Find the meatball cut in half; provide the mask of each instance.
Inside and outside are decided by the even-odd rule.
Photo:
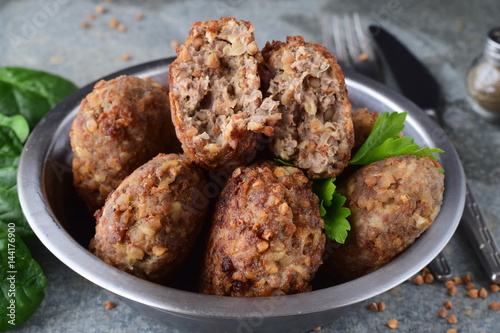
[[[96,212],[95,216],[97,221],[95,237],[91,240],[90,249],[94,254],[109,264],[141,278],[161,283],[166,281],[171,273],[180,266],[195,242],[204,220],[209,201],[201,194],[205,184],[204,172],[183,155],[173,154],[160,154],[137,169],[123,181],[115,191],[110,194],[104,207]]]
[[[74,155],[72,166],[75,186],[79,194],[93,213],[97,209],[102,207],[108,194],[116,188],[125,177],[138,167],[161,152],[172,152],[181,150],[176,136],[170,116],[168,94],[168,90],[149,78],[143,79],[135,77],[121,76],[109,81],[102,80],[96,83],[92,92],[83,99],[79,110],[71,128],[70,139],[71,145]]]
[[[186,154],[194,161],[209,169],[229,170],[252,161],[256,154],[259,141],[263,134],[268,136],[273,135],[273,126],[280,118],[277,108],[277,103],[268,98],[263,101],[257,65],[260,57],[253,33],[254,28],[249,22],[237,21],[233,18],[223,18],[218,21],[197,22],[193,24],[185,43],[177,49],[177,57],[170,67],[170,98],[173,120],[178,137]]]
[[[310,178],[318,178],[335,177],[340,174],[347,164],[354,141],[353,126],[351,116],[351,108],[342,71],[335,59],[324,46],[311,42],[305,43],[301,36],[287,37],[286,43],[279,42],[267,43],[262,52],[265,62],[274,75],[270,81],[267,92],[272,98],[280,103],[279,108],[283,118],[275,125],[275,134],[270,145],[271,150],[282,159],[292,162],[296,166],[305,170]]]
[[[299,293],[311,290],[309,282],[314,276],[321,263],[325,245],[325,236],[322,231],[323,221],[319,214],[318,199],[311,189],[311,184],[302,171],[294,167],[276,166],[270,163],[264,163],[237,168],[219,197],[208,242],[202,274],[201,292],[207,294],[234,296],[269,296]]]
[[[355,278],[375,270],[388,262],[404,250],[431,225],[440,210],[442,202],[444,189],[444,176],[440,171],[441,166],[430,158],[411,155],[393,157],[378,161],[363,167],[349,177],[346,183],[339,185],[339,191],[347,198],[346,205],[352,212],[348,219],[351,225],[351,229],[344,244],[335,249],[325,265],[331,266],[333,273],[348,279]]]

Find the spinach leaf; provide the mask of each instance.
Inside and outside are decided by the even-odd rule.
[[[74,84],[65,79],[49,73],[29,69],[14,67],[5,67],[0,69],[0,113],[9,116],[20,114],[26,118],[31,128],[35,126],[46,113],[77,88]]]
[[[34,234],[29,225],[23,213],[19,202],[16,183],[17,172],[19,160],[19,156],[22,150],[22,144],[16,133],[11,128],[0,126],[0,225],[5,227],[10,223],[16,224],[16,230],[20,237],[27,239],[32,238]],[[21,133],[25,130],[21,128]]]
[[[48,73],[20,68],[0,68],[0,268],[0,288],[1,292],[0,303],[0,331],[14,328],[20,325],[30,318],[42,301],[45,295],[46,279],[40,266],[32,259],[29,251],[22,240],[35,236],[23,213],[18,199],[17,186],[17,174],[20,155],[30,131],[44,115],[64,98],[77,88],[74,84],[64,79]]]
[[[47,282],[41,268],[38,264],[32,257],[28,249],[16,232],[17,228],[12,223],[8,227],[0,226],[0,268],[0,289],[3,295],[0,299],[0,330],[8,330],[19,326],[29,319],[44,299]]]
[[[8,127],[13,130],[21,142],[24,142],[27,138],[29,134],[29,129],[30,131],[29,125],[26,119],[21,115],[15,115],[11,117],[6,116],[0,113],[0,126]]]

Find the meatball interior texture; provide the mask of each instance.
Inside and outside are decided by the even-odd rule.
[[[234,296],[269,296],[299,293],[311,290],[310,282],[322,262],[326,236],[322,233],[323,221],[319,214],[318,199],[311,189],[311,184],[300,169],[292,167],[276,166],[270,163],[262,163],[236,169],[220,196],[217,204],[202,271],[201,292],[207,294]]]
[[[290,161],[296,166],[307,171],[309,178],[337,177],[347,165],[354,141],[354,136],[350,104],[342,71],[335,58],[324,46],[311,42],[305,42],[301,36],[287,37],[286,43],[279,42],[267,43],[262,52],[265,62],[274,75],[270,82],[267,92],[275,100],[279,102],[279,109],[282,114],[282,119],[275,125],[275,134],[270,144],[270,148],[276,155],[285,160]]]
[[[143,79],[135,77],[122,76],[108,81],[102,80],[96,83],[92,92],[83,99],[79,110],[71,128],[70,141],[74,156],[72,164],[75,188],[92,212],[102,207],[108,194],[116,188],[125,177],[138,167],[161,152],[174,152],[180,149],[170,117],[168,94],[168,90],[149,78]]]
[[[136,276],[156,282],[164,282],[173,271],[179,268],[195,241],[202,226],[208,205],[208,201],[202,194],[205,183],[204,172],[183,155],[173,154],[161,154],[140,167],[124,180],[116,190],[109,196],[104,207],[96,212],[95,216],[97,221],[95,237],[91,240],[90,249],[97,256],[109,264]]]
[[[353,174],[347,181],[339,187],[339,191],[347,198],[346,205],[351,211],[351,216],[347,218],[352,226],[345,243],[334,250],[330,259],[337,272],[348,278],[355,278],[377,269],[388,262],[405,249],[431,225],[439,212],[443,200],[444,184],[444,175],[440,172],[438,163],[427,157],[417,157],[413,155],[407,155],[388,158],[363,167]]]
[[[258,74],[258,59],[261,57],[253,35],[254,27],[247,21],[237,21],[233,18],[223,18],[218,21],[197,22],[193,24],[185,43],[177,49],[177,57],[170,67],[170,99],[172,111],[172,117],[178,137],[186,154],[196,162],[209,169],[232,170],[237,166],[246,164],[253,160],[257,152],[256,148],[264,134],[268,136],[273,135],[273,126],[281,117],[277,110],[277,103],[269,98],[263,100],[260,88],[260,78]]]

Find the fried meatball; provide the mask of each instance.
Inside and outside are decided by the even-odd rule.
[[[170,98],[173,122],[184,151],[192,160],[208,169],[232,171],[235,167],[249,163],[254,159],[262,135],[273,135],[273,126],[281,117],[277,110],[277,103],[268,98],[263,101],[260,89],[260,80],[258,72],[258,60],[260,56],[253,34],[254,28],[248,21],[237,21],[233,18],[223,18],[218,21],[195,22],[192,26],[187,39],[177,50],[177,57],[170,67]]]
[[[75,188],[92,212],[102,207],[108,194],[116,188],[125,177],[138,167],[161,152],[178,152],[180,147],[170,118],[168,94],[168,90],[149,78],[143,79],[135,77],[121,76],[109,81],[102,80],[96,83],[92,92],[82,100],[81,106],[73,123],[70,134],[70,141],[74,156],[72,165]]]
[[[428,157],[417,157],[413,155],[406,155],[393,157],[378,161],[363,167],[351,176],[346,183],[339,185],[339,191],[347,198],[346,206],[351,210],[351,214],[348,218],[351,228],[345,243],[334,250],[326,265],[332,265],[335,272],[349,279],[355,278],[375,270],[388,262],[404,250],[431,225],[440,210],[442,202],[444,189],[444,176],[440,171],[441,165]]]
[[[280,103],[279,108],[283,118],[275,125],[275,133],[270,144],[270,148],[276,155],[302,169],[306,170],[309,178],[320,178],[335,177],[340,174],[347,164],[354,141],[354,135],[351,114],[351,105],[348,99],[344,76],[340,67],[336,62],[336,58],[322,45],[311,42],[305,43],[301,36],[287,37],[286,43],[279,42],[267,43],[262,52],[265,62],[274,75],[270,82],[267,92],[272,98]]]
[[[167,280],[170,274],[180,266],[193,245],[203,224],[209,201],[202,195],[205,183],[204,172],[185,156],[176,154],[160,154],[137,169],[122,182],[109,196],[103,208],[94,213],[97,221],[95,237],[91,240],[89,248],[97,256],[109,264],[141,278],[161,283]]]
[[[311,191],[311,184],[302,171],[294,167],[278,166],[266,162],[236,169],[226,186],[220,194],[213,219],[202,271],[201,292],[207,294],[234,296],[267,296],[291,294],[309,291],[311,287],[309,283],[322,262],[321,258],[324,252],[325,236],[322,231],[323,221],[319,214],[318,197]]]
[[[355,140],[354,138],[353,154],[362,146],[371,132],[376,121],[379,115],[378,111],[372,111],[366,108],[360,108],[356,110],[353,110],[353,114],[352,119],[354,128]]]

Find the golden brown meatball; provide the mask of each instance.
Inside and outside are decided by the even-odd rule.
[[[311,184],[302,171],[294,167],[276,166],[270,163],[262,163],[236,169],[226,186],[221,193],[217,204],[203,267],[201,287],[201,292],[207,294],[238,296],[267,296],[299,293],[311,290],[309,283],[321,263],[325,242],[325,236],[322,231],[324,222],[319,215],[318,199],[311,189]]]
[[[352,122],[353,120],[354,132],[355,136],[353,149],[352,147],[353,154],[362,146],[371,132],[376,121],[379,115],[378,111],[372,111],[366,108],[360,108],[353,111]]]
[[[283,118],[275,125],[275,133],[270,144],[270,148],[274,154],[302,169],[306,170],[309,178],[318,178],[337,177],[347,165],[354,140],[353,126],[351,116],[351,105],[348,99],[346,87],[343,73],[334,56],[330,54],[324,46],[311,42],[305,42],[301,36],[287,37],[286,43],[279,42],[267,43],[262,52],[265,62],[270,70],[274,75],[270,82],[267,92],[272,98],[280,103],[279,108]]]
[[[388,262],[404,250],[431,225],[440,210],[442,202],[444,189],[444,176],[440,171],[441,166],[430,158],[411,155],[393,157],[378,161],[363,167],[348,178],[347,182],[339,186],[339,191],[347,198],[346,205],[351,211],[351,216],[347,217],[352,226],[345,243],[335,249],[325,265],[332,265],[334,272],[350,279],[355,278],[375,270]]]
[[[72,125],[70,136],[71,146],[74,154],[73,165],[74,184],[79,194],[92,212],[102,207],[108,194],[115,189],[124,178],[138,167],[161,152],[172,152],[179,151],[179,145],[170,118],[168,94],[167,89],[150,79],[143,79],[135,77],[121,76],[109,81],[102,80],[96,83],[92,92],[83,99],[77,115]]]
[[[190,29],[189,35],[184,44],[177,49],[177,57],[170,67],[170,98],[173,122],[184,151],[192,160],[208,169],[232,171],[235,167],[249,163],[254,159],[262,134],[269,136],[273,134],[273,125],[281,118],[277,110],[277,103],[268,98],[263,102],[257,65],[260,54],[253,35],[254,27],[247,21],[237,21],[233,18],[223,18],[218,21],[195,22]]]
[[[94,254],[109,264],[136,276],[156,282],[164,282],[174,270],[180,266],[195,242],[204,220],[209,201],[203,195],[205,181],[204,172],[183,155],[171,154],[160,154],[137,169],[122,182],[115,191],[111,193],[102,209],[97,211],[95,215],[97,221],[95,237],[91,240],[90,249]]]

